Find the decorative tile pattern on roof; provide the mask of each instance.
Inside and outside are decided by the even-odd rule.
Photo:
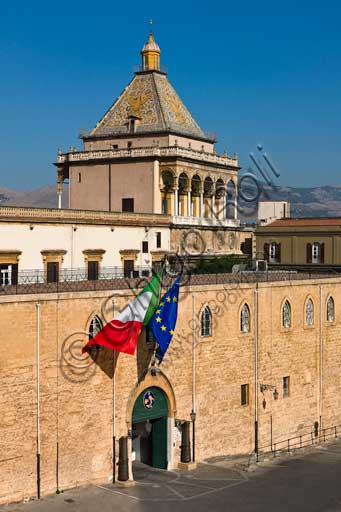
[[[195,133],[201,136],[204,135],[201,129],[195,121],[173,88],[165,75],[161,75],[155,74],[154,78],[161,107],[167,127],[172,128],[179,126],[183,128],[187,128],[191,133]]]
[[[166,76],[158,73],[148,73],[144,74],[136,74],[134,78],[116,101],[91,132],[91,136],[128,133],[128,115],[134,115],[140,119],[136,131],[139,132],[152,132],[172,130],[198,137],[205,138],[205,134],[194,120],[189,112],[169,82]]]

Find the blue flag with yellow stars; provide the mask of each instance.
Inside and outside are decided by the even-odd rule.
[[[180,275],[175,281],[171,288],[164,294],[148,326],[152,332],[155,340],[159,345],[156,354],[157,359],[161,363],[172,339],[174,332],[177,319],[178,309],[178,299],[180,283]]]

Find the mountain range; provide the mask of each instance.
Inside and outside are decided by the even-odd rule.
[[[291,217],[341,216],[341,186],[330,186],[303,188],[272,186],[264,185],[256,193],[250,189],[243,194],[245,199],[239,198],[238,203],[242,208],[241,217],[250,221],[256,219],[257,211],[257,204],[259,200],[288,200],[291,204]],[[48,185],[29,191],[21,191],[0,187],[0,206],[13,206],[42,207],[57,208],[57,194],[55,185]],[[62,198],[62,207],[68,208],[68,191],[66,186]]]

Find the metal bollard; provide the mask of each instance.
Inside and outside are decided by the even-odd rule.
[[[182,425],[182,429],[181,450],[181,462],[186,463],[192,462],[191,461],[191,457],[190,436],[190,423],[189,421],[185,421]]]
[[[126,436],[122,436],[119,440],[119,452],[118,475],[118,480],[121,481],[126,481],[129,479],[128,456],[128,439]]]

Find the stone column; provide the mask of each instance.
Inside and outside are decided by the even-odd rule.
[[[223,211],[222,210],[222,199],[220,196],[217,200],[216,205],[217,203],[217,217],[218,219],[222,219],[223,218],[222,215]]]
[[[189,189],[187,192],[187,215],[190,216],[192,215],[191,208],[191,192]]]
[[[211,199],[211,203],[212,207],[211,205],[212,212],[211,216],[214,220],[216,217],[216,207],[215,203],[216,197],[214,193]]]
[[[60,209],[62,208],[62,204],[63,180],[63,171],[58,171],[57,180],[57,186],[58,204],[58,209]]]
[[[237,220],[238,209],[237,208],[237,192],[235,188],[234,204],[234,219]]]
[[[178,188],[175,188],[174,191],[174,215],[177,216],[179,215],[178,209],[179,211],[178,204]]]
[[[201,190],[200,195],[200,205],[199,214],[200,218],[203,218],[204,216],[204,202],[203,193]]]

